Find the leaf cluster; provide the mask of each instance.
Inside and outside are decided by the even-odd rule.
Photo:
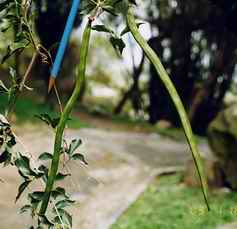
[[[36,47],[36,37],[33,30],[33,26],[34,16],[31,11],[31,7],[32,1],[27,0],[23,2],[20,0],[5,0],[0,3],[0,11],[1,19],[0,17],[1,32],[5,33],[10,29],[12,29],[15,35],[12,44],[8,45],[6,53],[2,59],[2,64],[14,54],[20,54],[26,48],[31,44]]]
[[[13,154],[13,148],[17,143],[10,125],[4,116],[0,114],[0,164],[3,164],[4,166],[11,165],[16,167],[20,176],[22,177],[23,181],[19,186],[17,195],[15,200],[17,202],[24,192],[29,189],[30,185],[37,180],[42,179],[46,185],[49,171],[46,165],[40,163],[38,167],[32,165],[32,158],[25,155],[19,152]],[[47,225],[47,228],[55,228],[64,226],[64,228],[72,228],[72,215],[65,209],[70,206],[74,203],[74,202],[66,192],[64,188],[60,186],[51,191],[51,201],[52,205],[51,210],[50,216],[39,214],[39,208],[44,196],[44,192],[40,190],[27,193],[29,203],[25,204],[20,210],[20,213],[29,212],[33,218],[37,218],[37,227],[31,226],[31,228],[43,228]],[[81,140],[73,139],[69,145],[65,144],[62,148],[62,155],[65,154],[69,160],[78,160],[86,165],[88,164],[83,155],[77,151],[82,142]],[[56,120],[45,114],[40,116],[42,120],[54,128],[58,125]],[[52,160],[53,155],[47,152],[43,152],[39,157],[39,161],[42,162],[48,160]],[[58,172],[56,177],[56,181],[60,181],[71,175]],[[67,143],[65,139],[63,143]]]

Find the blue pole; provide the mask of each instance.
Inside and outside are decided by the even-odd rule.
[[[72,6],[68,17],[67,21],[62,38],[59,46],[55,60],[53,66],[51,70],[51,75],[49,85],[49,92],[52,87],[57,76],[58,76],[64,55],[69,39],[72,32],[74,22],[80,5],[80,0],[73,0]]]

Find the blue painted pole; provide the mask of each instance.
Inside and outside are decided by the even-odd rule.
[[[50,91],[54,84],[56,77],[57,77],[60,70],[61,66],[65,51],[67,47],[71,33],[72,33],[73,27],[77,14],[80,4],[80,0],[73,0],[72,6],[68,17],[67,21],[62,38],[57,52],[55,60],[53,66],[51,70],[51,74],[49,83],[49,87],[48,90]]]

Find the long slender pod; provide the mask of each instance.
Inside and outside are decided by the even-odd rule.
[[[127,23],[130,30],[133,36],[139,45],[143,50],[147,57],[155,67],[156,70],[161,80],[165,86],[169,94],[170,95],[179,115],[187,140],[191,150],[195,165],[197,169],[201,184],[205,202],[209,211],[210,209],[208,198],[208,187],[202,164],[201,158],[196,145],[191,126],[186,113],[185,109],[176,89],[161,62],[159,58],[140,33],[137,26],[133,12],[131,3],[127,12]]]
[[[54,146],[54,152],[49,173],[49,175],[46,186],[45,191],[40,210],[39,214],[41,215],[45,215],[49,201],[51,192],[52,192],[56,176],[58,171],[62,142],[63,135],[66,124],[66,123],[77,100],[80,94],[82,83],[84,82],[85,76],[87,56],[89,47],[89,43],[91,31],[91,21],[89,20],[84,31],[82,39],[80,54],[80,61],[78,69],[78,75],[76,80],[76,84],[73,92],[64,109],[62,114],[61,115],[59,123],[56,129],[56,132]]]

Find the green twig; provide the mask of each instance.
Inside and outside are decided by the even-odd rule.
[[[85,76],[87,56],[89,47],[89,43],[91,31],[91,22],[90,19],[84,31],[81,45],[80,56],[80,62],[78,72],[78,77],[76,81],[76,85],[73,92],[64,109],[57,127],[54,145],[54,152],[52,161],[46,186],[44,196],[42,202],[41,208],[39,214],[41,215],[45,215],[50,197],[51,192],[53,189],[54,184],[55,180],[58,170],[61,150],[62,142],[63,135],[66,124],[67,121],[72,110],[75,105],[80,94],[82,83],[84,82]]]
[[[10,89],[12,90],[9,96],[8,103],[8,107],[5,113],[7,117],[9,117],[13,111],[17,100],[20,94],[26,86],[25,84],[34,66],[38,56],[38,52],[36,51],[33,56],[29,65],[25,73],[20,82],[17,82],[17,79],[15,83],[14,88]]]
[[[159,58],[143,37],[141,35],[138,29],[133,12],[132,5],[130,5],[127,12],[127,23],[130,30],[135,39],[140,46],[143,50],[147,57],[155,67],[158,74],[161,80],[165,86],[171,97],[180,117],[183,128],[188,142],[191,150],[195,165],[197,169],[201,184],[205,202],[209,211],[210,207],[208,201],[208,187],[204,172],[202,163],[193,134],[192,129],[182,102],[170,78],[162,64]]]

